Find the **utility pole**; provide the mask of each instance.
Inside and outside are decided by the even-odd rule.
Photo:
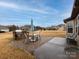
[[[31,19],[31,32],[35,31],[34,30],[33,19]]]
[[[32,40],[34,40],[34,30],[33,19],[31,19],[31,30],[32,36]]]

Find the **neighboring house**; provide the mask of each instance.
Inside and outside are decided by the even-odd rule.
[[[26,30],[27,30],[27,31],[31,29],[31,25],[25,25],[20,28]]]
[[[0,26],[0,31],[5,32],[9,32],[9,28],[8,28],[5,26]]]
[[[77,35],[75,38],[79,46],[79,0],[74,0],[74,3],[72,12],[71,17],[68,18],[64,20],[66,26],[67,34],[66,33],[67,36],[65,37],[69,37],[72,36],[73,38],[73,35]]]

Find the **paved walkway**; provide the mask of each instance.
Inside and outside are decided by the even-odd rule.
[[[53,39],[49,41],[45,44],[35,50],[35,53],[36,59],[78,59],[76,57],[76,53],[73,52],[71,56],[69,52],[68,54],[64,49],[66,46],[66,39],[64,38],[57,37],[53,38]]]

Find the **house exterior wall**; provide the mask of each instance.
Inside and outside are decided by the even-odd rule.
[[[75,38],[79,46],[79,14],[75,19],[66,23],[66,27],[67,33],[66,34],[66,38],[70,36],[74,33],[75,34],[77,34],[77,38]],[[73,33],[68,33],[68,30],[69,26],[73,28]]]
[[[79,46],[79,14],[75,19],[66,23],[67,30],[66,28],[67,32],[67,36],[65,37],[68,37],[72,35],[74,33],[75,34],[77,34],[77,37],[75,38]],[[68,28],[70,25],[73,29],[73,33],[72,33],[68,33]]]

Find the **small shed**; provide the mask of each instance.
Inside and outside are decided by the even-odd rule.
[[[0,32],[9,32],[9,28],[5,26],[0,26]]]

